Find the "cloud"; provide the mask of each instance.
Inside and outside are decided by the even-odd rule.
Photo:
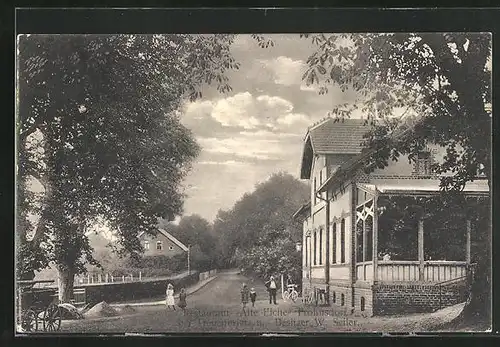
[[[249,143],[249,138],[241,136],[240,137],[228,138],[223,139],[217,138],[198,138],[198,141],[201,145],[204,151],[211,153],[226,154],[231,154],[245,158],[254,158],[264,160],[269,160],[278,157],[283,153],[284,149],[279,139],[262,139]]]
[[[241,166],[248,165],[250,164],[240,161],[230,160],[226,160],[224,161],[201,161],[196,164],[201,165],[217,165],[236,166]]]
[[[278,134],[275,132],[267,130],[258,130],[256,131],[240,131],[239,134],[247,137],[258,138],[275,138],[278,136],[281,138],[291,138],[302,137],[302,134],[298,133],[293,133],[281,132]]]
[[[309,125],[311,121],[309,117],[303,114],[295,113],[290,113],[278,119],[277,122],[280,124],[289,126],[292,125],[297,124],[301,124],[305,126]]]
[[[273,74],[274,82],[277,84],[288,86],[298,85],[301,83],[301,79],[302,75],[305,71],[306,67],[305,63],[301,60],[294,60],[288,57],[284,56],[280,56],[273,59],[267,60],[260,60],[260,63]]]
[[[292,102],[281,97],[263,94],[256,97],[247,91],[229,97],[212,100],[198,101],[187,104],[184,109],[184,114],[186,119],[185,123],[190,124],[194,127],[199,123],[205,120],[209,119],[226,128],[238,128],[246,130],[283,130],[292,125],[299,124],[302,126],[310,124],[312,121],[307,115],[300,113],[294,113],[294,106]]]

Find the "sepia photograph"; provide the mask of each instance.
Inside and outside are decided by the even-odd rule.
[[[308,333],[437,332],[492,331],[492,221],[491,202],[492,154],[492,34],[487,32],[332,33],[290,34],[21,34],[16,37],[15,311],[13,317],[18,337],[36,334]]]

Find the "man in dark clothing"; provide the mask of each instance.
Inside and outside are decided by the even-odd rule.
[[[265,284],[268,290],[269,294],[269,304],[275,303],[273,304],[277,305],[276,300],[277,285],[275,280],[273,276],[271,276],[269,282],[268,280]]]

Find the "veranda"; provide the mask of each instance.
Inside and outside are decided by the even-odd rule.
[[[472,238],[479,238],[481,232],[487,231],[488,225],[481,225],[488,219],[480,214],[488,210],[478,208],[490,194],[486,182],[478,182],[470,185],[454,198],[444,199],[435,185],[426,186],[420,183],[417,187],[399,185],[391,186],[384,184],[357,184],[354,252],[356,281],[375,283],[387,282],[394,283],[416,282],[423,283],[444,282],[465,278],[468,269],[473,262],[472,251]]]

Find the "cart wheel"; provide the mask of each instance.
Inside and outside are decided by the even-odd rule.
[[[36,314],[33,310],[29,309],[23,314],[23,319],[22,326],[24,331],[29,332],[34,332],[38,330],[38,320]]]
[[[296,303],[297,298],[298,300],[298,295],[297,291],[294,290],[291,294],[290,297],[294,303],[295,301]]]
[[[61,323],[61,311],[59,306],[54,304],[51,304],[44,312],[43,323],[43,327],[44,331],[57,331],[60,329]]]

